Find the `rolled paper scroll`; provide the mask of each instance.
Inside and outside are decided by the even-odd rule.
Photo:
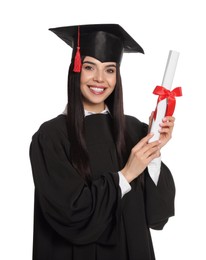
[[[168,90],[170,90],[171,89],[178,60],[179,56],[179,53],[175,51],[171,50],[170,50],[165,70],[164,77],[163,75],[162,87]],[[159,139],[160,135],[159,131],[160,127],[160,123],[162,123],[162,119],[165,117],[167,109],[168,103],[168,98],[164,98],[164,99],[159,101],[157,104],[156,110],[155,111],[155,115],[153,119],[152,124],[150,131],[151,132],[154,134],[152,138],[151,138],[149,142],[155,141]]]

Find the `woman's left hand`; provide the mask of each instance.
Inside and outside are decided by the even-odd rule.
[[[160,147],[162,148],[172,137],[172,133],[173,131],[175,118],[171,116],[166,116],[168,117],[163,118],[161,125],[160,123],[160,127],[161,127],[159,131],[160,133],[160,138],[161,142]]]
[[[160,131],[159,129],[160,136],[160,140],[161,142],[159,146],[161,147],[159,148],[161,148],[166,145],[168,141],[172,138],[172,134],[174,126],[175,118],[172,116],[168,116],[164,117],[161,124],[160,125]],[[155,113],[152,113],[150,117],[150,123],[152,122],[153,114]]]

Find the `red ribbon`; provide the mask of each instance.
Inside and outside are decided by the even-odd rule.
[[[176,96],[182,96],[182,89],[181,87],[177,87],[171,91],[167,89],[162,86],[156,86],[156,87],[153,92],[153,94],[158,95],[159,95],[157,102],[157,106],[160,101],[165,99],[166,97],[167,99],[167,108],[165,116],[172,116],[174,112],[176,103]],[[154,120],[156,119],[157,107],[154,113]]]

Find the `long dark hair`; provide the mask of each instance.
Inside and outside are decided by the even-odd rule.
[[[70,149],[70,159],[73,166],[77,171],[86,181],[90,181],[91,177],[91,172],[88,153],[85,140],[84,117],[84,109],[83,105],[81,92],[80,87],[80,73],[73,72],[73,62],[72,62],[69,69],[68,80],[68,104],[67,109],[68,133],[71,146]],[[116,80],[116,85],[114,90],[110,96],[105,101],[111,113],[113,124],[113,134],[116,147],[119,164],[120,168],[123,167],[123,160],[126,154],[125,128],[125,124],[123,106],[123,101],[122,84],[119,65],[117,65]]]

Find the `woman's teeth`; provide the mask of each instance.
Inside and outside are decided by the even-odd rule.
[[[95,92],[102,93],[104,90],[104,88],[90,87],[91,90]]]

